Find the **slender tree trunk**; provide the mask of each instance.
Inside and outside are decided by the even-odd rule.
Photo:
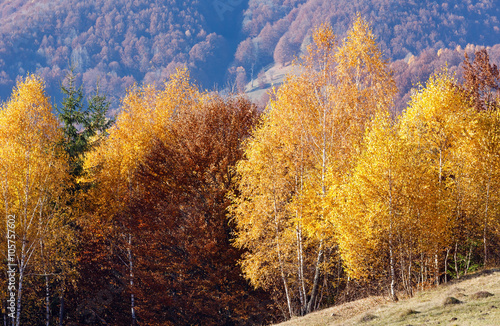
[[[17,306],[16,315],[16,326],[20,326],[21,305],[22,292],[23,288],[24,268],[20,263],[19,273],[18,288]]]
[[[428,261],[428,257],[427,256],[425,260],[424,271],[424,282],[422,283],[426,283],[427,281],[427,279],[429,275]]]
[[[315,274],[310,299],[307,306],[307,313],[308,313],[312,312],[314,305],[315,302],[317,298],[319,283],[321,264],[321,262],[323,254],[323,241],[321,240],[320,242],[317,259],[315,271]]]
[[[411,235],[410,236],[408,247],[408,266],[407,270],[408,290],[409,290],[408,295],[413,298],[412,276],[413,258],[412,252],[413,254],[413,239]]]
[[[467,262],[466,267],[464,273],[464,275],[467,275],[468,271],[470,267],[471,256],[473,247],[472,242],[470,245],[469,251],[467,257]]]
[[[344,293],[344,301],[346,301],[346,297],[347,299],[350,294],[349,292],[350,290],[350,277],[348,274],[346,284],[346,289]]]
[[[434,262],[435,266],[435,284],[438,285],[439,285],[439,269],[438,258],[438,254],[436,250]]]
[[[287,304],[289,310],[290,320],[293,316],[293,311],[289,292],[288,285],[286,281],[286,277],[284,271],[283,260],[281,256],[279,233],[279,226],[277,218],[277,212],[278,210],[275,196],[273,196],[274,208],[275,232],[276,230],[276,247],[279,263],[282,281],[283,281]]]
[[[46,326],[50,326],[50,293],[48,276],[45,270],[45,284],[46,290],[45,296],[46,312]]]
[[[391,297],[393,301],[398,301],[395,291],[395,272],[393,252],[393,224],[394,220],[393,213],[394,215],[393,206],[393,201],[392,194],[393,196],[392,187],[392,174],[390,169],[389,172],[389,216],[390,220],[389,229],[389,242],[390,268],[391,282],[390,289]]]
[[[421,257],[420,272],[420,280],[421,290],[425,289],[424,288],[424,262],[423,253],[421,253]]]
[[[278,254],[279,258],[280,268],[282,281],[284,285],[284,287],[287,303],[288,308],[289,312],[289,316],[290,320],[293,316],[293,313],[291,301],[289,292],[288,285],[286,281],[285,273],[284,272],[282,258],[280,253]]]
[[[446,285],[447,281],[447,270],[448,266],[447,263],[449,255],[450,249],[447,249],[445,258],[444,263],[444,282]]]
[[[307,293],[305,289],[303,256],[302,235],[301,227],[298,224],[296,229],[297,237],[297,249],[298,271],[298,275],[300,287],[299,288],[299,294],[301,305],[301,315],[305,314],[306,307]]]
[[[456,241],[454,255],[454,266],[456,274],[457,279],[459,279],[460,278],[458,266],[457,259],[458,243],[458,241]]]
[[[395,292],[395,275],[394,260],[393,255],[392,240],[391,238],[389,246],[390,262],[390,272],[391,278],[390,291],[391,297],[393,301],[398,301],[398,299]]]
[[[324,219],[325,218],[324,205],[324,201],[326,197],[327,193],[326,185],[327,153],[327,131],[326,126],[327,114],[327,110],[325,106],[323,106],[322,117],[321,115],[322,131],[322,135],[321,156],[322,162],[321,181],[321,195],[322,205],[321,218]],[[313,311],[317,301],[320,277],[321,265],[322,259],[324,254],[323,245],[323,239],[321,239],[319,245],[314,277],[312,286],[310,298],[307,304],[307,314]],[[326,82],[326,72],[324,69],[324,77]]]
[[[43,242],[44,241],[40,240],[40,250],[41,256],[44,261],[44,267],[43,269],[45,281],[45,296],[46,316],[45,315],[46,322],[46,326],[50,326],[50,293],[49,282],[46,265],[46,258],[45,260],[43,249],[44,249]]]
[[[304,260],[303,239],[302,224],[298,222],[296,227],[297,233],[298,255],[299,271],[299,287],[300,301],[301,305],[300,314],[303,315],[306,313],[307,305],[307,294],[305,282],[304,269]],[[296,180],[296,186],[298,194],[303,192],[303,186],[304,182],[303,178],[304,172],[304,151],[301,146],[299,166],[298,170],[300,171],[300,176]],[[297,221],[302,221],[302,216],[300,212],[296,210]],[[300,137],[300,142],[303,143],[304,139],[302,133]]]
[[[410,252],[410,257],[408,267],[408,274],[407,278],[409,283],[409,293],[408,293],[411,298],[413,295],[412,282],[411,273],[412,265],[412,261],[411,250]]]
[[[327,275],[329,274],[325,274],[324,278],[323,279],[323,283],[321,289],[321,291],[319,295],[319,300],[318,298],[317,303],[315,307],[315,310],[318,310],[322,301],[324,293],[324,291],[328,284],[328,279]],[[326,257],[324,260],[327,261]]]
[[[486,200],[485,204],[484,221],[483,239],[484,247],[484,266],[487,266],[488,255],[487,248],[487,234],[488,220],[488,216],[489,200],[490,194],[491,174],[491,167],[490,170],[488,174],[488,180],[486,192]]]
[[[400,271],[401,281],[403,285],[403,287],[406,293],[408,293],[408,280],[406,279],[405,270],[405,263],[403,251],[402,246],[403,248],[402,244],[399,249],[400,263]]]
[[[59,318],[59,326],[63,326],[64,316],[65,310],[64,303],[65,305],[64,298],[64,286],[63,288],[60,297],[60,301]]]
[[[289,317],[290,319],[294,316],[292,307],[291,300],[285,274],[284,271],[282,258],[280,253],[279,255],[280,269],[282,281],[284,286],[285,294],[287,302],[287,306],[289,311]]]
[[[137,324],[136,321],[135,302],[134,291],[134,280],[132,252],[132,237],[130,233],[128,236],[128,244],[127,253],[129,264],[129,271],[131,295],[131,310],[132,326],[134,326]]]

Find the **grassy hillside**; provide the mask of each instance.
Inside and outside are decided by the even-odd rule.
[[[483,325],[498,325],[500,321],[500,269],[491,269],[466,276],[435,288],[417,293],[414,297],[394,303],[383,297],[371,297],[322,310],[304,317],[298,318],[279,324],[279,326],[357,325]]]

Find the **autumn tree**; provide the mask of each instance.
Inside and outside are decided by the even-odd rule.
[[[365,127],[376,111],[391,105],[391,99],[395,92],[394,83],[368,24],[359,15],[342,43],[337,41],[330,26],[323,25],[314,31],[307,55],[302,58],[302,73],[298,76],[290,76],[275,94],[269,104],[263,120],[246,145],[245,157],[238,165],[240,197],[236,198],[233,211],[238,228],[236,245],[248,250],[242,262],[244,272],[254,285],[279,293],[288,310],[288,317],[313,311],[319,306],[322,280],[329,273],[328,269],[336,255],[335,224],[339,214],[334,212],[339,205],[339,190],[350,172],[361,145]]]
[[[464,82],[463,87],[468,93],[472,100],[477,111],[492,110],[492,111],[498,109],[498,103],[500,99],[500,73],[496,64],[490,64],[489,55],[485,48],[476,52],[474,56],[474,60],[471,62],[466,52],[463,63],[464,71]]]
[[[454,234],[464,207],[461,200],[464,196],[462,140],[470,128],[472,113],[467,97],[458,87],[455,80],[446,70],[430,78],[425,87],[416,92],[408,108],[396,123],[392,122],[387,112],[374,120],[364,140],[365,147],[357,163],[353,174],[344,190],[345,201],[341,211],[345,217],[338,220],[340,248],[349,273],[354,277],[374,279],[389,276],[391,297],[396,298],[397,288],[405,289],[410,296],[415,286],[439,281],[439,276],[447,273],[447,261],[454,239]]]
[[[69,220],[60,212],[65,203],[65,191],[64,186],[68,179],[68,168],[65,154],[59,145],[62,139],[62,134],[57,119],[53,114],[49,99],[45,94],[43,81],[34,75],[30,75],[18,82],[10,100],[2,106],[0,113],[0,173],[2,192],[1,209],[3,213],[2,234],[7,238],[7,219],[13,218],[11,231],[15,233],[13,238],[15,246],[15,262],[11,258],[9,262],[16,263],[16,294],[15,325],[21,325],[26,280],[33,279],[33,274],[48,275],[49,273],[59,275],[68,271],[63,268],[71,258],[72,230],[68,226]]]
[[[413,224],[405,213],[405,181],[409,172],[407,151],[397,133],[397,129],[389,115],[386,111],[376,116],[368,130],[364,140],[365,148],[359,158],[348,184],[344,186],[342,195],[345,199],[341,204],[341,208],[344,218],[339,218],[336,223],[340,251],[349,276],[356,279],[367,279],[374,281],[381,277],[388,275],[390,280],[390,294],[393,299],[397,299],[396,292],[396,264],[398,252],[410,250],[409,258],[412,252],[411,240],[415,235]]]
[[[202,98],[196,87],[190,83],[188,70],[182,69],[173,74],[161,90],[149,85],[131,88],[122,102],[122,109],[113,126],[107,130],[108,136],[86,155],[84,165],[85,173],[79,182],[93,184],[88,196],[88,203],[92,203],[88,209],[86,221],[81,221],[84,232],[84,241],[95,250],[83,252],[81,272],[93,272],[100,263],[105,274],[100,278],[89,278],[87,286],[92,287],[106,279],[111,283],[119,283],[122,291],[126,290],[129,294],[129,316],[132,323],[136,323],[137,318],[135,305],[134,282],[134,239],[127,225],[133,217],[122,214],[132,195],[138,191],[135,179],[136,171],[149,151],[154,139],[165,140],[169,138],[168,129],[173,115],[199,102]],[[110,320],[125,315],[120,311],[112,311],[109,301],[107,307]],[[97,312],[91,310],[92,302],[88,302],[89,309],[95,317]],[[120,298],[115,296],[120,308],[123,308]],[[120,270],[120,277],[116,275],[115,270]]]
[[[257,109],[246,99],[239,97],[225,98],[209,95],[201,103],[177,112],[168,128],[169,139],[164,140],[156,139],[137,172],[138,191],[123,214],[129,216],[129,227],[135,240],[136,272],[138,297],[137,305],[138,313],[148,325],[190,325],[194,324],[213,325],[264,322],[267,308],[258,302],[266,296],[262,293],[257,297],[240,273],[237,262],[242,253],[231,245],[233,225],[227,220],[227,210],[230,203],[228,192],[234,191],[236,176],[233,168],[242,155],[241,142],[247,138],[257,119]]]
[[[83,216],[84,206],[84,191],[88,190],[88,184],[78,183],[78,179],[84,174],[83,165],[85,154],[91,150],[92,146],[96,146],[106,135],[105,130],[109,128],[114,121],[106,116],[110,105],[105,95],[99,93],[99,88],[97,87],[94,94],[87,99],[84,95],[82,86],[77,88],[75,84],[75,76],[72,69],[66,77],[65,81],[68,85],[62,85],[61,90],[64,96],[61,107],[57,107],[58,117],[62,124],[63,137],[61,141],[61,144],[67,155],[70,178],[65,186],[68,194],[65,214],[76,221]],[[59,315],[60,325],[62,325],[64,317],[64,282],[62,282],[60,293],[60,308]],[[81,247],[80,250],[86,250]]]
[[[429,79],[425,86],[413,97],[409,107],[401,119],[401,133],[417,152],[414,155],[427,164],[427,172],[419,177],[427,175],[426,180],[421,180],[417,189],[425,189],[426,194],[419,205],[418,215],[421,223],[427,227],[422,229],[419,249],[429,258],[434,257],[434,278],[438,283],[438,275],[444,272],[437,260],[441,253],[449,249],[453,238],[453,229],[462,208],[459,202],[464,190],[462,183],[463,177],[463,157],[460,151],[461,141],[470,129],[471,113],[471,107],[467,97],[457,86],[455,78],[445,71],[437,73]],[[446,256],[443,264],[446,270]]]
[[[483,265],[489,264],[488,241],[492,233],[490,229],[497,230],[499,224],[498,217],[499,202],[498,193],[500,185],[500,177],[497,172],[499,167],[498,153],[500,149],[498,146],[500,134],[499,116],[500,98],[500,74],[496,65],[490,63],[489,56],[486,50],[476,51],[472,63],[466,53],[464,64],[464,78],[463,89],[469,96],[476,110],[470,132],[464,142],[463,148],[467,160],[465,166],[467,173],[466,181],[468,186],[465,201],[468,205],[467,213],[482,230],[483,254]]]

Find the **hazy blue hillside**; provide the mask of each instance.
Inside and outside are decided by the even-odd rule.
[[[245,59],[251,51],[244,45],[250,41],[254,44],[252,51],[259,51],[257,64],[265,65],[273,61],[285,61],[295,54],[309,42],[309,31],[311,27],[326,21],[331,22],[337,34],[343,36],[354,15],[359,12],[372,23],[374,31],[379,37],[379,41],[386,55],[395,59],[405,58],[409,53],[417,54],[428,48],[454,48],[458,45],[464,47],[468,44],[491,46],[499,42],[500,30],[500,8],[496,2],[491,0],[475,1],[434,1],[354,0],[280,0],[276,1],[250,0],[248,9],[245,13],[243,28],[247,39],[240,44],[238,58]]]
[[[400,93],[397,100],[397,106],[400,111],[409,98],[410,89],[416,83],[425,81],[434,70],[447,64],[451,71],[461,72],[459,65],[463,61],[465,49],[472,51],[479,46],[493,47],[489,49],[494,63],[500,59],[500,47],[494,47],[500,40],[500,8],[496,1],[489,0],[477,1],[437,1],[351,0],[279,0],[275,1],[257,0],[250,0],[243,23],[243,31],[246,38],[239,44],[235,57],[235,64],[242,67],[238,70],[246,72],[246,78],[256,78],[262,69],[272,63],[287,63],[302,52],[310,41],[310,28],[326,21],[331,23],[337,35],[343,37],[354,15],[359,12],[370,22],[387,59],[394,61],[391,66],[394,71]]]
[[[34,71],[46,79],[51,96],[58,94],[59,85],[70,65],[74,66],[78,75],[78,82],[83,83],[87,93],[99,82],[101,90],[108,93],[115,101],[124,94],[126,88],[135,83],[153,83],[164,80],[177,66],[187,65],[193,76],[203,87],[211,88],[216,84],[220,88],[238,79],[255,77],[267,64],[288,62],[308,44],[311,27],[325,21],[330,21],[339,37],[343,35],[356,12],[360,12],[371,22],[387,57],[395,60],[417,56],[430,49],[465,47],[469,44],[494,46],[500,38],[500,8],[494,0],[472,1],[461,0],[441,2],[435,1],[351,0],[215,0],[211,1],[143,0],[114,1],[110,0],[78,1],[74,0],[0,1],[0,97],[4,99],[9,95],[17,77]]]
[[[58,86],[70,64],[74,66],[81,81],[89,92],[99,80],[100,89],[116,97],[121,96],[126,88],[135,83],[153,83],[162,80],[179,66],[187,65],[196,79],[206,87],[212,87],[214,83],[223,83],[227,67],[231,61],[237,44],[245,4],[240,0],[238,5],[214,2],[164,0],[160,1],[136,0],[114,1],[106,0],[84,1],[68,0],[33,1],[19,0],[15,1],[4,1],[0,3],[0,81],[2,98],[8,96],[17,76],[32,72],[42,75],[47,80],[50,93],[57,93]]]

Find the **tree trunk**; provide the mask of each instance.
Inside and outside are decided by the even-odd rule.
[[[64,315],[65,311],[64,302],[64,287],[63,287],[60,298],[60,302],[59,317],[59,326],[63,326]]]
[[[412,260],[411,252],[410,250],[410,255],[408,267],[408,276],[407,276],[409,284],[408,285],[409,293],[408,293],[411,298],[413,295],[413,291],[411,279]]]
[[[448,267],[447,262],[449,255],[450,249],[447,249],[444,263],[444,282],[446,285],[447,281],[447,269]]]
[[[312,312],[315,302],[317,298],[319,284],[321,261],[323,254],[323,241],[321,240],[320,242],[316,266],[314,279],[310,299],[307,306],[307,313],[308,313]]]
[[[284,271],[283,260],[281,256],[279,233],[279,226],[277,218],[277,212],[278,212],[276,200],[275,195],[273,199],[274,205],[274,217],[276,236],[276,247],[279,263],[282,281],[283,281],[287,304],[289,310],[290,320],[293,316],[293,311],[289,292]]]
[[[464,275],[467,275],[468,271],[470,267],[471,256],[473,247],[473,246],[472,242],[470,245],[469,252],[467,256],[467,262],[466,267],[464,273]]]
[[[298,224],[296,229],[297,237],[297,249],[298,271],[298,275],[300,287],[299,289],[301,308],[301,316],[306,312],[306,308],[307,294],[305,287],[304,274],[303,251],[302,238],[302,232]]]
[[[393,196],[392,187],[392,174],[390,169],[389,172],[389,216],[390,220],[389,229],[389,238],[390,270],[391,280],[390,291],[391,297],[393,301],[398,301],[395,291],[395,273],[393,251],[393,224],[394,220],[393,216],[394,212],[393,207],[393,201],[392,194]]]
[[[398,301],[398,298],[395,292],[395,275],[394,260],[393,256],[392,239],[390,239],[389,249],[390,259],[390,268],[391,282],[390,289],[391,299],[394,301]]]
[[[281,255],[279,255],[281,276],[284,286],[285,293],[289,312],[289,318],[291,319],[293,316],[293,312],[288,287],[286,280],[286,279],[283,268],[282,263]]]
[[[21,304],[22,291],[23,287],[22,286],[24,274],[24,269],[22,265],[21,265],[19,269],[18,291],[17,303],[16,320],[16,326],[20,326]]]
[[[458,241],[456,241],[454,255],[454,263],[455,267],[456,277],[458,279],[460,278],[458,266],[457,259],[458,243]]]
[[[421,290],[425,289],[424,288],[424,264],[423,253],[421,253],[420,272],[420,280]]]
[[[439,285],[440,281],[439,283],[439,269],[438,258],[438,254],[436,250],[435,257],[435,262],[434,260],[435,266],[435,284],[438,285]]]
[[[401,245],[399,249],[400,263],[400,272],[401,282],[403,286],[404,291],[407,293],[408,293],[408,280],[406,279],[405,268],[405,261],[402,247]]]
[[[45,285],[46,291],[45,295],[46,313],[46,326],[50,326],[50,293],[48,276],[45,270]]]
[[[489,198],[490,194],[491,174],[491,168],[488,175],[488,180],[486,194],[485,210],[484,217],[484,228],[483,233],[484,253],[484,266],[487,266],[487,253],[488,255],[487,248],[487,236],[488,216]]]
[[[132,237],[130,233],[128,236],[128,246],[127,250],[129,265],[129,270],[131,298],[131,315],[132,321],[131,325],[134,326],[137,324],[136,321],[135,302],[134,291],[133,286],[134,288],[134,276],[133,269],[132,248]]]
[[[323,284],[321,288],[321,291],[319,295],[319,301],[318,299],[316,305],[314,309],[317,310],[320,308],[320,305],[322,301],[324,293],[325,287],[327,287],[328,283],[328,279],[327,275],[329,274],[325,274],[323,281]],[[327,259],[325,256],[324,261],[327,261]]]

